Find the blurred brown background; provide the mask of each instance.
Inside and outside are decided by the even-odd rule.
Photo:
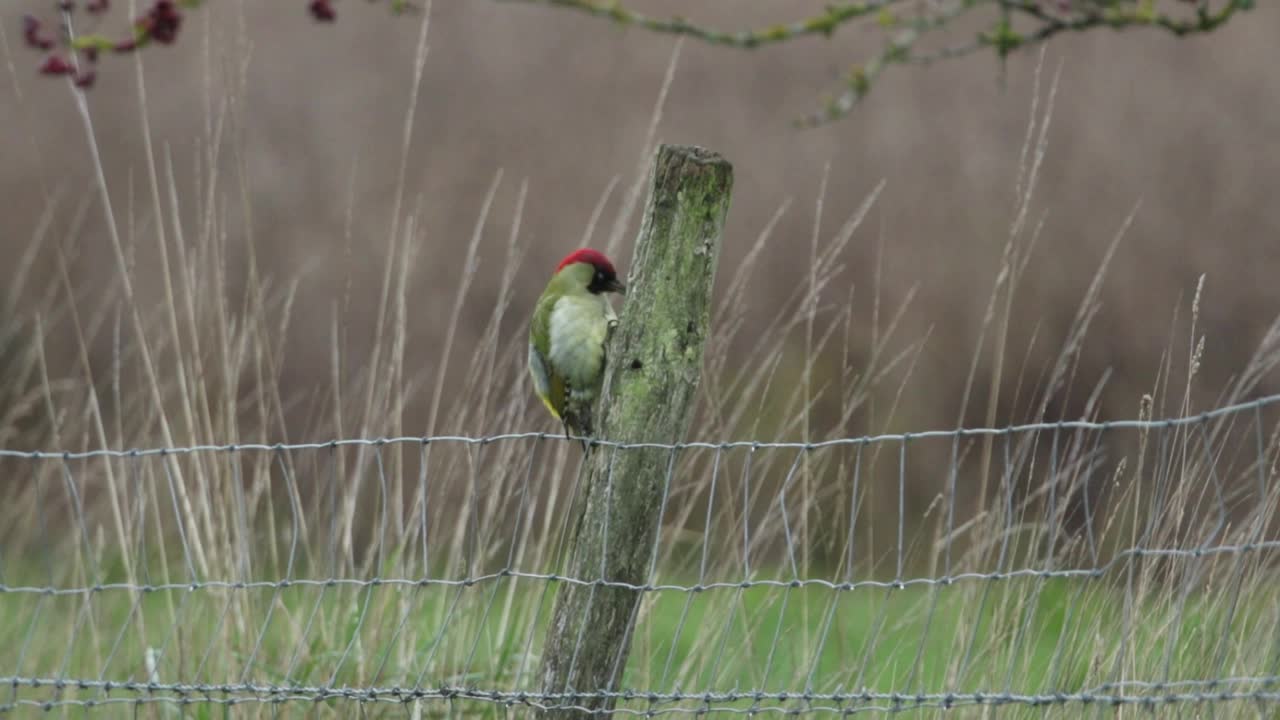
[[[1169,343],[1185,358],[1187,315],[1198,275],[1206,273],[1201,410],[1241,370],[1280,307],[1280,205],[1272,198],[1280,178],[1280,7],[1263,2],[1216,34],[1180,40],[1155,31],[1099,32],[1055,39],[1047,50],[1045,79],[1062,67],[1046,162],[1031,221],[1047,216],[1021,291],[1007,357],[1017,366],[1027,354],[1033,380],[1052,364],[1107,245],[1135,205],[1137,214],[1101,290],[1102,307],[1087,341],[1077,386],[1056,411],[1077,414],[1093,382],[1111,368],[1103,416],[1133,417]],[[1038,51],[1016,53],[1003,70],[988,53],[929,67],[892,67],[852,116],[823,128],[797,131],[790,122],[813,109],[846,67],[880,48],[877,30],[846,28],[830,39],[807,39],[749,52],[685,41],[657,139],[709,146],[734,162],[737,180],[725,248],[726,278],[779,205],[792,200],[753,279],[750,317],[763,327],[779,301],[807,276],[808,244],[824,166],[830,166],[822,233],[829,238],[882,179],[888,185],[842,259],[849,267],[823,303],[842,305],[854,284],[856,342],[869,344],[877,245],[883,245],[882,312],[895,308],[913,285],[920,288],[897,335],[904,343],[929,337],[892,429],[868,420],[866,431],[954,426],[969,362],[1016,204],[1014,189]],[[333,305],[346,302],[351,344],[367,341],[381,281],[419,22],[363,2],[340,2],[334,25],[315,25],[300,2],[212,3],[188,14],[181,44],[144,53],[151,127],[158,152],[171,151],[185,218],[193,223],[204,192],[201,143],[221,101],[228,104],[226,167],[225,205],[247,203],[261,269],[276,282],[302,275],[280,378],[285,396],[327,384],[329,331]],[[611,179],[620,178],[596,237],[602,243],[635,171],[675,39],[537,5],[436,1],[407,172],[406,204],[421,200],[424,247],[411,278],[409,360],[429,369],[438,356],[468,240],[495,172],[503,170],[456,356],[465,359],[493,305],[520,181],[530,187],[519,240],[526,252],[507,339],[524,347],[523,317],[559,256],[578,244],[593,208]],[[63,192],[52,221],[54,238],[73,226],[76,204],[93,193],[93,172],[79,120],[64,85],[36,77],[37,55],[21,46],[21,11],[48,13],[47,1],[6,3],[2,25],[9,76],[0,85],[0,196],[4,207],[0,251],[11,259],[31,240],[52,193]],[[90,101],[121,227],[146,229],[149,192],[132,61],[106,57]],[[661,16],[676,9],[710,25],[753,27],[818,11],[823,3],[634,3]],[[116,272],[98,209],[91,205],[82,228],[57,244],[75,249],[70,274],[85,302]],[[154,242],[136,241],[139,297],[159,299]],[[408,431],[424,428],[429,386],[409,401]],[[225,243],[233,255],[246,252],[245,224],[231,219]],[[226,96],[217,91],[247,58],[246,91]],[[44,255],[35,267],[52,281],[53,261]],[[478,432],[441,420],[438,432]],[[352,209],[352,246],[343,238],[348,206]],[[95,353],[110,354],[108,333],[95,343]],[[120,7],[103,30],[123,28]],[[245,283],[231,263],[229,284]],[[1280,390],[1274,373],[1261,391]],[[30,285],[33,300],[49,282]],[[947,37],[967,41],[970,28]],[[553,429],[538,416],[534,429]]]

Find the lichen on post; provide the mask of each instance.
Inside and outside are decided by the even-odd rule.
[[[657,152],[648,201],[630,269],[627,298],[608,349],[608,363],[599,409],[598,437],[605,443],[594,447],[585,460],[583,495],[574,505],[572,544],[564,576],[593,584],[561,583],[544,645],[541,676],[543,693],[557,694],[546,717],[579,717],[611,710],[615,702],[606,692],[618,689],[626,663],[637,610],[651,571],[665,486],[675,459],[672,445],[685,439],[691,419],[710,319],[711,297],[732,186],[732,166],[717,154],[698,147],[662,145]],[[653,443],[655,447],[620,447],[616,444]]]

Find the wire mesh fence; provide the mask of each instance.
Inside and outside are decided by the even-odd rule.
[[[78,452],[0,451],[0,714],[50,710],[102,716],[205,716],[234,705],[236,715],[407,716],[442,714],[529,714],[540,709],[586,708],[590,699],[613,699],[612,713],[628,715],[952,713],[1075,717],[1143,707],[1164,716],[1269,717],[1280,711],[1280,612],[1273,561],[1280,552],[1276,463],[1280,448],[1280,395],[1190,416],[1110,422],[1085,421],[838,438],[816,442],[691,442],[667,447],[599,441],[592,453],[668,452],[662,511],[646,583],[570,574],[580,446],[547,433],[336,440],[322,443],[217,445]],[[562,586],[620,587],[641,594],[628,653],[620,650],[609,688],[546,687],[539,667],[555,594]]]

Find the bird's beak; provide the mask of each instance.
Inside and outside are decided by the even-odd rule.
[[[610,292],[615,292],[624,296],[626,291],[625,285],[621,281],[613,280],[606,285],[606,290]]]

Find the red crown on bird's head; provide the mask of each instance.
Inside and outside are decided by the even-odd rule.
[[[588,263],[612,276],[617,274],[610,260],[602,253],[596,250],[588,248],[576,250],[565,257],[556,268],[557,273],[565,267],[575,263]]]

